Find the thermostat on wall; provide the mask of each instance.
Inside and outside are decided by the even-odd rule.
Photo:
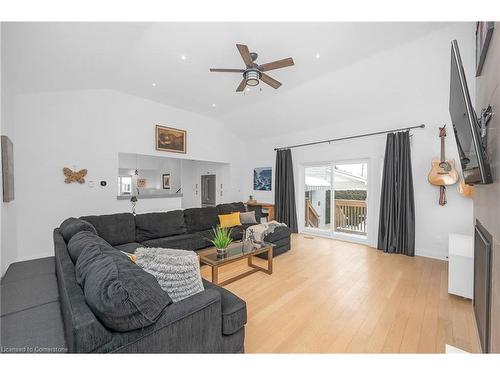
[[[104,181],[100,181],[100,185],[103,187],[107,186],[107,182],[103,180]]]

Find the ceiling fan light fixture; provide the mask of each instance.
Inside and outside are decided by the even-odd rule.
[[[261,81],[275,89],[277,89],[283,84],[266,74],[269,71],[279,69],[286,67],[293,66],[294,62],[291,57],[266,63],[261,65],[255,62],[258,57],[257,53],[251,52],[249,51],[248,46],[241,44],[237,44],[236,46],[242,58],[245,65],[245,69],[229,68],[209,68],[210,72],[242,73],[243,78],[235,90],[237,92],[242,92],[246,89],[260,85],[260,81]]]
[[[260,72],[257,70],[253,70],[253,69],[245,72],[246,85],[247,84],[249,86],[257,86],[259,83],[260,76]]]

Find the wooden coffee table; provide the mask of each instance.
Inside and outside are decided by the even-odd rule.
[[[273,244],[268,243],[252,244],[248,242],[238,242],[230,245],[225,256],[221,257],[217,255],[216,247],[214,247],[199,253],[201,263],[210,266],[212,270],[212,283],[221,286],[223,286],[259,271],[269,274],[272,274],[273,270]],[[222,266],[247,258],[249,268],[252,267],[252,269],[239,275],[223,281],[219,283],[219,268]],[[267,252],[268,256],[267,263],[267,269],[254,264],[252,261],[253,256]]]

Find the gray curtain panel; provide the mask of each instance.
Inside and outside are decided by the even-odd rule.
[[[285,150],[278,150],[276,156],[275,181],[275,219],[279,222],[286,223],[293,233],[298,233],[294,185],[293,168],[292,157],[290,148]]]
[[[415,219],[414,196],[412,173],[409,131],[405,132],[389,133],[387,137],[384,164],[381,196],[378,241],[378,249],[382,250],[389,253],[399,253],[414,257],[415,239]]]

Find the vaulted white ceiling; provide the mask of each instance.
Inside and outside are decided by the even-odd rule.
[[[286,118],[287,111],[301,103],[304,111],[314,113],[318,106],[329,106],[325,94],[331,89],[333,99],[344,93],[354,95],[358,89],[350,80],[355,71],[336,81],[336,87],[330,87],[332,80],[323,81],[322,77],[330,76],[372,56],[410,42],[448,26],[444,23],[11,23],[3,25],[4,79],[12,93],[27,93],[58,90],[113,89],[218,119],[243,135],[268,129],[267,118],[275,124],[277,118]],[[209,72],[209,68],[243,68],[243,63],[234,44],[247,44],[251,50],[259,53],[258,64],[292,56],[296,66],[269,72],[271,76],[282,82],[283,86],[276,90],[262,83],[248,92],[238,94],[235,90],[242,77],[238,74]],[[391,88],[379,82],[379,95]],[[261,126],[249,129],[253,123]]]

